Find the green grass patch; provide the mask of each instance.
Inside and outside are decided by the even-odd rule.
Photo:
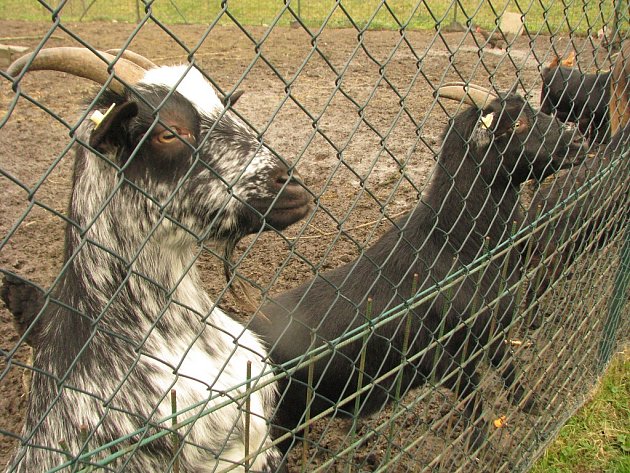
[[[534,34],[574,31],[581,33],[595,32],[605,24],[613,25],[614,6],[612,1],[579,1],[543,0],[527,2],[513,0],[490,2],[475,0],[461,0],[457,12],[453,0],[422,1],[414,0],[396,0],[385,3],[381,0],[306,0],[290,2],[290,9],[280,0],[243,0],[222,2],[218,0],[162,0],[152,3],[150,14],[165,24],[185,23],[208,24],[218,21],[223,24],[233,22],[232,18],[244,25],[269,25],[275,23],[287,27],[299,16],[308,27],[316,29],[325,26],[335,28],[357,27],[361,29],[398,29],[403,26],[409,29],[434,29],[438,23],[444,27],[455,20],[463,24],[469,21],[489,28],[495,25],[503,12],[507,11],[523,13],[527,28]],[[105,21],[136,22],[148,14],[143,3],[129,0],[68,0],[64,2],[49,0],[47,9],[37,1],[11,0],[0,0],[0,18],[13,20],[48,21],[59,16],[65,21]],[[621,28],[627,29],[628,21],[627,15],[621,22]]]
[[[549,447],[542,458],[537,462],[531,472],[536,473],[613,473],[630,472],[630,353],[626,351],[615,358],[602,379],[594,397],[580,409],[561,430],[557,438]]]

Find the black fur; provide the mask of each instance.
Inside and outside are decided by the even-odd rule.
[[[540,186],[533,198],[527,214],[527,225],[539,218],[552,211],[560,217],[534,236],[533,251],[530,267],[535,269],[531,287],[527,294],[527,305],[531,305],[540,298],[571,264],[588,244],[593,249],[601,248],[623,227],[625,215],[622,210],[630,189],[627,177],[630,172],[630,160],[628,155],[630,132],[630,125],[626,125],[625,129],[619,131],[606,146],[598,150],[598,154],[573,169],[560,172],[553,180]],[[538,328],[543,321],[537,311],[533,311],[532,328]],[[586,192],[591,194],[585,199],[576,200]],[[565,203],[571,207],[562,208]],[[598,173],[603,176],[597,180]]]
[[[487,246],[491,251],[508,238],[514,221],[520,222],[524,217],[519,209],[519,185],[532,176],[539,179],[583,159],[584,149],[573,141],[573,135],[552,117],[535,111],[519,96],[508,96],[504,102],[495,99],[482,111],[472,107],[454,118],[444,134],[442,148],[430,182],[415,210],[398,220],[384,236],[357,259],[334,270],[320,274],[301,286],[277,296],[262,309],[269,319],[255,318],[251,326],[268,343],[272,360],[280,365],[296,359],[305,361],[308,348],[325,346],[365,323],[368,297],[373,299],[372,318],[403,303],[412,295],[413,273],[419,274],[418,291],[438,289],[442,280],[482,256]],[[516,296],[511,286],[521,278],[520,255],[514,251],[494,259],[482,273],[467,277],[450,289],[441,289],[436,297],[411,310],[411,334],[408,357],[425,352],[403,369],[402,392],[433,378],[455,392],[461,400],[472,394],[465,410],[466,417],[477,424],[482,411],[482,401],[476,391],[480,379],[476,371],[482,349],[497,368],[505,359],[504,332],[514,317]],[[316,361],[314,368],[312,417],[356,391],[361,341],[355,341],[346,346],[332,349],[332,354]],[[367,344],[364,386],[400,364],[404,337],[405,316],[370,332]],[[304,367],[287,379],[281,391],[280,423],[284,429],[293,430],[304,418],[308,369]],[[373,413],[392,398],[397,376],[393,375],[374,386],[361,400],[361,414]],[[513,401],[523,400],[526,391],[515,381],[516,370],[509,361],[501,372],[506,385],[514,390]],[[477,448],[485,437],[485,428],[478,424],[472,432],[473,445]],[[438,343],[435,339],[442,326],[443,333],[454,332],[446,341]],[[480,121],[481,115],[494,118],[489,130]],[[352,414],[353,401],[337,411]],[[501,278],[502,268],[507,268],[507,280]],[[468,320],[474,310],[479,312],[474,320]],[[315,334],[315,342],[311,345],[311,333]]]
[[[557,118],[564,122],[572,122],[577,123],[580,130],[592,143],[601,143],[609,140],[610,136],[609,110],[610,92],[610,72],[590,74],[585,74],[574,68],[558,66],[556,67],[544,67],[542,71],[541,112],[549,114],[556,114]]]

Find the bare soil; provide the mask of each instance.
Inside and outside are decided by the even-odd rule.
[[[46,46],[79,45],[75,37],[100,50],[128,46],[159,64],[184,62],[192,50],[197,63],[223,92],[245,90],[235,109],[262,135],[266,144],[296,165],[318,202],[313,214],[280,235],[270,233],[249,237],[240,244],[238,273],[255,285],[258,295],[272,295],[308,279],[317,271],[333,268],[354,258],[387,228],[389,220],[412,208],[433,167],[443,130],[457,106],[437,104],[432,92],[442,82],[462,79],[507,90],[518,80],[537,103],[540,88],[539,62],[549,62],[551,45],[563,52],[569,40],[519,37],[508,56],[504,51],[479,49],[472,37],[459,33],[409,32],[373,31],[360,36],[353,30],[326,30],[315,38],[300,29],[276,28],[268,35],[265,27],[247,27],[249,37],[235,26],[175,26],[164,28],[147,24],[135,35],[136,25],[113,23],[65,24],[53,31],[48,24],[0,21],[1,36],[17,38],[9,43],[35,48],[49,32]],[[495,431],[481,459],[464,458],[455,440],[459,432],[458,416],[448,416],[455,401],[450,392],[430,387],[408,394],[397,408],[390,406],[377,415],[352,426],[350,421],[323,419],[312,428],[306,453],[300,448],[292,450],[291,469],[309,471],[331,460],[325,471],[345,471],[349,461],[354,471],[372,471],[397,454],[401,456],[382,471],[455,471],[458,464],[465,471],[516,471],[524,469],[538,450],[573,410],[593,381],[594,359],[602,321],[584,323],[584,315],[603,310],[617,263],[615,246],[582,263],[592,277],[566,280],[560,300],[548,308],[549,322],[536,334],[525,334],[535,345],[518,353],[529,380],[545,401],[543,417],[523,414],[507,404],[491,374],[483,386],[492,419],[507,413],[508,425]],[[19,101],[8,78],[0,76],[0,180],[2,184],[0,266],[48,288],[61,269],[64,215],[68,200],[73,156],[68,150],[72,129],[81,121],[84,101],[98,89],[91,83],[59,73],[39,72],[23,77]],[[28,361],[28,350],[15,332],[9,312],[0,308],[0,347],[4,356],[0,363],[0,465],[6,464],[20,434],[26,402],[21,366]],[[228,310],[243,315],[243,305],[223,291],[225,285],[217,256],[208,253],[200,261],[209,290]],[[578,38],[575,43],[593,69],[590,43]],[[345,455],[338,455],[353,439],[364,438],[362,446]],[[579,346],[577,358],[567,346]],[[610,67],[600,56],[600,67]],[[585,300],[585,289],[595,295]],[[441,418],[445,426],[435,428]]]

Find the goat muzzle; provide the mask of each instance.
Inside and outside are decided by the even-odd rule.
[[[307,191],[296,170],[290,171],[283,166],[279,166],[275,171],[270,180],[272,197],[250,200],[249,205],[259,213],[265,216],[266,223],[277,230],[281,230],[305,217],[310,212],[312,205],[312,195]]]

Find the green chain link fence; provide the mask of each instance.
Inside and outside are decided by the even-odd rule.
[[[212,300],[245,323],[261,314],[261,304],[326,272],[352,263],[415,208],[435,173],[444,131],[467,106],[435,98],[435,91],[446,82],[461,81],[518,93],[537,109],[541,99],[541,69],[558,58],[584,74],[605,73],[621,60],[620,49],[629,32],[628,4],[620,1],[476,2],[357,1],[223,2],[105,2],[100,0],[62,3],[0,1],[1,42],[8,59],[47,47],[83,46],[98,50],[131,49],[158,64],[196,63],[223,97],[244,91],[233,109],[271,151],[296,166],[315,204],[307,217],[282,232],[259,232],[242,239],[231,257],[204,243],[195,259]],[[527,211],[539,192],[565,185],[564,198],[548,201],[525,226],[508,229],[504,242],[490,242],[470,265],[454,261],[445,279],[426,284],[422,275],[409,274],[396,290],[411,287],[401,300],[376,313],[356,307],[366,322],[343,330],[313,348],[304,345],[301,357],[268,367],[269,380],[279,381],[281,410],[286,380],[305,372],[305,413],[296,431],[271,428],[277,443],[292,442],[286,461],[289,471],[510,471],[527,471],[567,420],[584,401],[616,348],[628,343],[628,286],[630,282],[630,184],[628,139],[621,139],[616,159],[603,159],[609,138],[597,143],[582,141],[595,165],[580,183],[562,171],[539,184],[528,180],[520,189],[520,206]],[[3,189],[0,251],[3,276],[41,287],[39,298],[24,303],[64,302],[54,287],[65,271],[62,258],[76,129],[88,115],[83,103],[101,90],[81,79],[51,72],[27,74],[19,81],[1,72],[0,171]],[[465,443],[471,428],[462,412],[465,406],[434,367],[425,382],[411,388],[402,382],[404,371],[443,349],[458,330],[470,330],[484,310],[491,312],[488,340],[482,340],[479,390],[487,436],[474,455]],[[67,452],[67,460],[52,471],[122,471],[126,460],[140,449],[148,449],[229,403],[245,403],[259,379],[240,384],[240,398],[220,398],[217,404],[174,405],[172,416],[151,422],[103,445],[85,441],[81,452]],[[9,462],[13,451],[31,437],[22,427],[28,402],[30,378],[46,370],[33,364],[28,334],[35,328],[14,323],[15,315],[3,307],[0,384],[2,462]],[[497,300],[470,301],[472,309],[453,326],[442,322],[426,347],[417,353],[408,349],[415,336],[409,329],[413,310],[446,300],[444,315],[463,281],[475,280],[516,253],[522,254],[523,273],[514,279],[503,264]],[[356,363],[358,382],[341,401],[318,413],[309,409],[325,383],[351,383],[331,375],[314,384],[311,366],[354,342],[364,346]],[[508,401],[508,393],[490,364],[495,343],[505,343],[527,389],[535,394],[538,409],[528,414]],[[365,366],[370,338],[389,323],[397,326],[399,366],[369,377]],[[362,395],[388,383],[388,398],[375,413],[359,416]],[[501,297],[514,294],[518,306],[508,325],[500,323]],[[469,353],[461,354],[461,365],[451,373],[464,384]],[[536,259],[536,244],[557,237],[554,245]],[[500,35],[494,48],[476,25]],[[177,449],[162,470],[178,471]],[[249,470],[245,457],[227,470]],[[329,306],[321,308],[321,319],[336,316]],[[561,229],[568,213],[572,224]],[[368,288],[370,282],[351,275]],[[60,449],[65,439],[54,438]],[[223,266],[229,267],[227,285]]]

